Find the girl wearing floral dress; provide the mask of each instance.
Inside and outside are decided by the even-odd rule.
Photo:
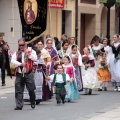
[[[68,74],[71,80],[71,82],[67,82],[65,87],[66,89],[66,94],[65,101],[71,102],[69,101],[79,99],[80,96],[77,88],[75,79],[74,78],[74,68],[72,64],[71,63],[70,57],[69,56],[65,56],[63,60],[64,64],[63,63],[64,73]]]
[[[80,52],[79,53],[77,45],[72,45],[71,47],[71,51],[70,56],[72,60],[73,65],[75,69],[75,77],[77,85],[78,91],[82,91],[83,89],[82,77],[81,70],[81,66],[83,66],[82,59]]]

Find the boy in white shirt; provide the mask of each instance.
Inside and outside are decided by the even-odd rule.
[[[62,99],[62,101],[63,105],[65,103],[64,99],[65,99],[66,92],[65,88],[66,82],[71,82],[70,78],[68,74],[64,74],[63,71],[63,66],[60,64],[58,64],[57,67],[56,74],[52,74],[52,75],[45,78],[48,80],[50,80],[51,83],[52,81],[55,87],[56,87],[55,90],[56,97],[57,103],[58,104],[60,105]]]

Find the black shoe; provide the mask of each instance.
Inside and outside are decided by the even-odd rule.
[[[15,106],[14,110],[22,110],[22,108],[16,107]]]
[[[91,95],[92,93],[92,89],[89,89],[89,93],[87,94]]]
[[[71,102],[71,100],[68,100],[68,102]]]
[[[98,91],[102,91],[102,89],[100,88],[98,88]]]
[[[31,104],[31,108],[33,108],[34,110],[35,106],[35,102],[34,102],[32,103]]]
[[[107,89],[108,88],[104,87],[104,91],[107,91]]]
[[[63,100],[62,99],[62,103],[65,104],[65,101]]]
[[[40,100],[36,100],[36,105],[39,105],[40,104]]]
[[[2,84],[2,86],[6,86],[6,84]]]
[[[60,105],[62,103],[59,101],[57,101],[57,105]]]

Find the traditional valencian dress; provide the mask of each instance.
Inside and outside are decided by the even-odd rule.
[[[66,89],[66,94],[65,101],[69,101],[79,99],[80,97],[80,95],[77,88],[76,82],[74,76],[74,67],[71,65],[64,65],[63,63],[64,73],[69,75],[69,76],[72,81],[72,83],[68,82],[67,82],[65,87]]]
[[[50,71],[50,75],[55,73],[54,68],[54,63],[57,61],[59,61],[59,58],[57,52],[53,47],[49,50],[49,48],[48,50],[46,46],[46,49],[49,53],[51,57],[51,64]]]
[[[43,99],[43,84],[44,79],[45,75],[44,75],[46,71],[46,67],[44,63],[44,60],[41,58],[39,59],[35,62],[34,62],[33,66],[34,78],[36,88],[35,92],[36,96],[36,104],[39,104]],[[24,101],[27,101],[25,102],[29,101],[29,95],[27,90],[25,87],[24,94]],[[46,93],[44,93],[44,94],[48,94]]]
[[[85,63],[83,64],[89,64],[90,66],[86,68],[84,67],[82,70],[83,85],[83,88],[92,89],[96,88],[98,83],[98,78],[97,73],[95,68],[95,64],[93,55],[89,54],[88,56],[89,60]],[[83,55],[82,57],[86,56],[87,55]]]
[[[99,68],[99,61],[101,57],[100,55],[100,51],[103,47],[103,44],[99,43],[98,47],[97,45],[96,47],[93,43],[91,46],[92,51],[95,58],[95,67],[97,71]]]
[[[97,73],[98,73],[98,80],[101,81],[101,86],[105,89],[103,90],[108,90],[106,88],[111,86],[111,75],[109,71],[108,67],[104,66],[107,65],[107,60],[103,60],[102,57],[100,60],[99,69]]]
[[[69,55],[69,51],[68,50],[64,51],[62,47],[61,50],[58,51],[58,55],[61,60],[67,55]]]
[[[111,80],[113,83],[113,84],[116,88],[116,90],[120,91],[120,71],[119,73],[120,69],[120,42],[114,43],[114,46],[112,47],[113,53],[114,56],[112,57],[111,55],[110,64],[110,68],[111,76],[112,76]]]
[[[80,66],[83,66],[81,55],[78,51],[76,54],[72,54],[71,52],[70,56],[72,60],[73,66],[74,64],[75,72],[75,77],[77,85],[78,91],[82,91],[83,89],[82,77],[81,70]]]

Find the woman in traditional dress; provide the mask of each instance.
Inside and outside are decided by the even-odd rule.
[[[110,63],[110,68],[111,76],[112,76],[111,80],[115,88],[114,91],[120,91],[120,71],[119,73],[120,69],[120,46],[119,35],[115,34],[113,37],[113,41],[111,45],[112,47],[112,49],[114,56],[111,56]]]
[[[38,48],[41,52],[41,55],[44,60],[46,67],[46,72],[44,76],[49,76],[50,75],[50,71],[51,59],[49,52],[44,48],[44,46],[43,42],[39,41],[38,44]],[[46,100],[51,99],[51,94],[52,96],[51,91],[51,85],[48,81],[48,84],[45,80],[45,79],[44,77],[43,84],[43,100]]]
[[[71,102],[69,101],[74,100],[79,99],[80,95],[78,91],[75,79],[74,72],[74,68],[71,62],[73,61],[71,61],[69,56],[64,56],[63,62],[64,64],[63,63],[64,73],[69,75],[71,82],[67,82],[65,87],[66,89],[66,94],[65,101]]]
[[[82,59],[80,52],[79,53],[77,45],[72,45],[71,47],[71,51],[70,56],[72,60],[73,65],[75,69],[75,76],[77,84],[78,91],[82,91],[83,89],[82,77],[81,70],[81,66],[83,66]]]
[[[97,72],[99,68],[99,61],[101,57],[101,49],[103,48],[103,44],[100,43],[100,38],[96,35],[95,35],[92,40],[91,43],[90,47],[88,48],[90,48],[92,52],[90,52],[94,55],[95,59],[95,66]],[[101,87],[99,81],[98,83],[98,91],[102,91],[102,85]]]
[[[54,74],[55,72],[54,65],[58,63],[59,63],[59,58],[57,52],[53,47],[53,42],[52,38],[47,38],[46,41],[46,48],[45,48],[49,53],[51,57],[51,62],[50,71],[50,75]],[[53,84],[51,85],[52,91],[52,95],[54,93],[54,89]]]
[[[59,62],[59,58],[56,50],[52,47],[53,45],[53,40],[51,38],[47,38],[46,43],[46,48],[45,48],[49,53],[51,57],[51,64],[50,71],[50,75],[55,73],[54,68],[54,64],[55,62]]]
[[[36,103],[37,105],[42,101],[43,97],[43,81],[45,76],[44,75],[46,71],[46,67],[43,59],[41,56],[41,51],[40,50],[36,50],[36,51],[38,58],[36,62],[35,61],[33,65],[34,79],[36,88],[35,92],[36,96]],[[30,98],[29,95],[28,91],[25,86],[24,95],[24,101],[27,102],[28,102]]]
[[[103,55],[104,53],[106,55],[106,59],[105,57],[106,60],[102,60],[102,57],[100,60],[99,69],[98,73],[103,73],[104,74],[101,74],[102,75],[98,74],[98,75],[100,82],[101,80],[101,85],[105,92],[106,91],[108,86],[109,88],[111,85],[111,76],[109,70],[110,72],[110,62],[111,58],[113,55],[112,49],[108,44],[108,39],[106,38],[105,37],[102,41],[102,43],[104,47],[101,49]],[[101,62],[104,61],[105,61],[106,67],[106,69],[102,69],[105,67],[101,66]],[[104,73],[108,73],[106,74],[105,75]],[[104,80],[103,78],[104,76]],[[104,66],[104,63],[103,64]],[[103,72],[100,72],[101,71]]]
[[[58,55],[60,59],[61,64],[62,62],[62,58],[63,60],[64,56],[69,55],[68,46],[69,45],[67,40],[66,40],[64,41],[63,41],[61,50],[58,51]]]
[[[84,68],[83,70],[82,68],[82,73],[83,83],[83,87],[85,90],[85,95],[92,94],[92,89],[97,88],[98,78],[97,73],[95,67],[95,61],[94,56],[90,53],[90,49],[87,47],[85,47],[84,50],[84,55],[82,57],[83,63],[85,67]]]

